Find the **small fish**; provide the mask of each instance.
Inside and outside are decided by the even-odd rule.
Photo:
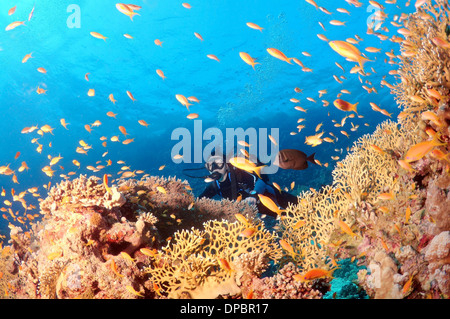
[[[106,113],[107,116],[116,118],[117,114],[112,112],[113,111],[110,111]]]
[[[282,238],[279,242],[282,248],[291,254],[292,258],[293,257],[297,254],[294,251],[293,247],[285,240],[283,239]]]
[[[240,52],[239,54],[242,60],[246,63],[252,66],[253,69],[255,69],[255,64],[259,64],[259,63],[254,61],[254,57],[253,59],[248,53],[244,52]]]
[[[292,61],[292,58],[288,58],[284,53],[277,49],[273,48],[268,48],[267,51],[269,54],[276,58],[286,62],[290,64],[292,64],[291,59]]]
[[[328,43],[332,49],[340,55],[354,62],[358,62],[362,70],[363,68],[363,64],[368,61],[372,61],[362,56],[361,53],[354,45],[344,41],[331,41]]]
[[[132,262],[134,262],[134,260],[129,254],[125,252],[122,252],[120,253],[123,258]]]
[[[353,238],[357,236],[351,229],[344,221],[339,220],[338,223],[339,226],[343,232],[349,235]]]
[[[111,266],[110,264],[111,269],[116,275],[120,277],[124,277],[124,275],[120,274],[118,271],[117,266],[114,260],[115,259],[111,259]]]
[[[381,193],[377,198],[381,200],[393,200],[395,198],[395,194],[392,192],[388,192],[384,193]]]
[[[215,61],[220,62],[220,60],[216,55],[212,54],[208,54],[207,57],[210,59],[217,60]]]
[[[87,95],[91,97],[95,96],[95,90],[93,89],[89,89],[87,93]]]
[[[143,126],[147,127],[150,125],[144,120],[138,120],[138,123]]]
[[[446,145],[446,143],[440,143],[438,139],[438,138],[437,134],[432,140],[421,142],[414,145],[406,152],[404,160],[409,163],[412,162],[416,161],[422,158],[426,155],[431,152],[434,147]]]
[[[240,237],[249,238],[251,237],[255,234],[256,230],[256,229],[252,227],[248,228],[247,228],[239,235]]]
[[[327,270],[317,268],[310,270],[304,274],[303,275],[297,274],[292,277],[297,281],[306,282],[325,277],[332,277],[332,273],[333,273],[335,269]]]
[[[222,258],[221,257],[218,261],[220,266],[224,269],[228,271],[232,271],[232,269],[229,263],[226,259]]]
[[[158,192],[165,194],[167,194],[166,189],[165,191],[164,187],[160,186],[158,186],[155,188],[159,191]]]
[[[136,6],[128,5],[121,3],[117,3],[116,6],[117,10],[122,13],[130,17],[130,18],[133,22],[133,17],[136,15],[140,15],[138,14],[133,11],[141,7]]]
[[[354,111],[357,115],[357,106],[359,103],[359,102],[352,104],[348,102],[341,99],[336,99],[333,103],[336,108],[343,111]]]
[[[347,22],[343,22],[338,20],[332,20],[328,22],[331,24],[337,26],[345,26],[345,23]]]
[[[134,102],[136,101],[136,100],[133,95],[130,91],[126,91],[127,94],[130,99]]]
[[[47,92],[48,91],[44,89],[39,87],[38,85],[38,89],[37,87],[36,92],[39,94],[43,94]]]
[[[256,24],[251,22],[246,23],[247,26],[253,29],[254,29],[258,30],[262,32],[263,28]]]
[[[203,37],[198,33],[196,32],[194,32],[195,38],[196,36],[199,40],[204,41]]]
[[[131,293],[135,295],[140,297],[144,297],[141,293],[137,292],[132,286],[128,285],[125,288]]]
[[[161,47],[162,47],[162,43],[164,43],[158,39],[155,39],[154,41],[155,45],[157,45]]]
[[[16,21],[11,23],[4,29],[7,31],[13,30],[14,29],[20,25],[25,25],[24,22],[25,21]]]
[[[117,100],[115,100],[113,94],[111,94],[113,93],[109,94],[108,98],[114,105],[116,101],[117,103]]]
[[[157,69],[156,72],[160,77],[164,80],[166,77],[163,71],[159,69]]]
[[[32,58],[32,53],[28,53],[30,54],[26,54],[22,60],[22,63],[26,63],[28,60],[28,59]]]
[[[16,6],[13,7],[8,10],[8,15],[10,15],[10,16],[14,14],[16,10]]]
[[[237,220],[245,225],[248,225],[249,223],[246,217],[239,213],[235,214],[236,221]]]
[[[28,21],[30,21],[33,16],[33,14],[35,9],[34,5],[32,9],[30,12],[28,17]]]
[[[258,194],[258,196],[262,204],[270,210],[278,215],[282,214],[280,213],[287,211],[279,208],[272,199],[264,195],[260,194]]]
[[[400,159],[401,160],[398,160],[399,165],[404,169],[411,173],[416,171],[414,169],[411,165],[411,164],[404,160]]]
[[[124,126],[119,126],[119,129],[122,134],[126,137],[128,134],[129,136],[129,134]]]
[[[238,168],[246,171],[250,173],[255,173],[260,179],[261,177],[261,169],[267,165],[256,166],[256,164],[242,157],[235,157],[230,159],[229,163],[234,166]]]
[[[104,174],[103,179],[103,184],[108,193],[112,194],[112,192],[109,186],[108,185],[108,175],[106,174]]]
[[[305,225],[307,223],[303,220],[300,220],[294,224],[293,229],[295,230],[299,229]]]
[[[187,115],[187,118],[190,119],[195,119],[199,117],[199,114],[197,113],[191,113]]]
[[[412,281],[414,276],[412,274],[409,279],[405,284],[402,289],[402,293],[404,297],[408,295],[411,292],[412,288]]]
[[[90,32],[91,36],[92,36],[99,39],[104,39],[102,40],[106,41],[107,37],[106,37],[101,34],[97,32]]]
[[[317,9],[319,8],[315,1],[313,0],[305,0],[306,2],[312,5]]]
[[[189,106],[194,105],[190,103],[189,103],[188,99],[183,95],[179,94],[176,94],[175,96],[178,101],[189,110]]]
[[[410,207],[408,206],[405,213],[405,223],[409,223],[409,220],[412,212]]]

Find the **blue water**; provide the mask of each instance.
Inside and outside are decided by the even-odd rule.
[[[172,131],[179,127],[193,130],[194,122],[185,117],[190,113],[175,98],[176,93],[196,97],[201,101],[190,107],[191,112],[198,113],[203,129],[216,127],[224,131],[228,128],[279,128],[279,148],[297,148],[308,154],[316,151],[316,159],[330,164],[328,168],[315,166],[303,171],[280,171],[270,179],[285,187],[295,180],[297,187],[294,192],[330,183],[334,162],[330,157],[338,154],[333,149],[346,149],[361,135],[372,132],[377,125],[387,117],[370,109],[369,102],[373,102],[393,113],[393,119],[399,111],[388,88],[379,86],[384,74],[389,84],[398,81],[386,73],[397,66],[382,62],[387,57],[384,52],[393,49],[398,53],[398,45],[366,34],[367,20],[375,10],[364,0],[362,7],[356,8],[343,1],[315,1],[333,13],[328,15],[302,0],[216,1],[190,0],[191,9],[184,8],[181,1],[168,0],[136,1],[142,8],[133,20],[118,11],[111,0],[79,1],[22,0],[0,2],[0,98],[2,137],[0,141],[0,166],[9,164],[16,173],[19,184],[14,184],[10,176],[0,175],[0,185],[7,193],[1,200],[12,200],[11,187],[17,193],[33,186],[39,186],[39,193],[45,197],[44,184],[60,182],[60,174],[72,171],[100,176],[105,173],[116,174],[122,165],[115,163],[122,159],[133,170],[142,170],[152,175],[176,176],[183,179],[182,168],[198,167],[203,164],[173,163],[170,150],[178,142],[171,140]],[[365,63],[367,73],[372,66],[376,72],[366,78],[372,82],[379,94],[367,94],[355,74],[348,73],[355,63],[347,62],[316,36],[319,32],[331,40],[344,40],[357,34],[364,39],[359,45],[361,51],[368,46],[383,48],[381,54],[366,53],[374,62]],[[343,128],[335,128],[331,120],[340,121],[346,114],[331,105],[341,89],[348,89],[352,95],[343,94],[342,98],[354,103],[359,102],[358,111],[364,118],[348,119],[344,128],[350,135],[350,139],[338,132]],[[340,140],[334,144],[324,143],[314,148],[305,144],[305,136],[315,134],[315,127],[320,121],[324,132],[333,132]],[[47,124],[54,128],[53,135],[48,133],[38,140],[44,147],[41,155],[36,150],[37,144],[30,143],[37,133],[21,134],[23,127]],[[302,72],[301,67],[278,60],[267,53],[269,47],[277,48],[290,57],[297,57],[308,67],[313,69],[313,73]],[[413,10],[404,6],[404,0],[397,5],[385,5],[389,19],[385,24],[390,30],[387,35],[395,34],[395,28],[389,23],[394,15]],[[47,177],[40,169],[49,164],[48,156],[60,155],[64,158],[52,168],[57,169],[54,178]],[[124,126],[135,141],[128,145],[112,142],[108,139],[115,134],[124,140],[118,125]],[[254,70],[238,56],[241,51],[247,52],[259,62]],[[86,170],[87,165],[105,164],[109,158],[114,164],[96,173]],[[80,139],[93,146],[87,155],[75,153]],[[206,186],[203,180],[189,179],[196,195]],[[3,29],[13,21],[25,21],[25,25],[9,31]],[[298,118],[306,118],[301,134],[289,135],[296,130]],[[83,127],[97,120],[103,124],[88,133]],[[246,22],[253,22],[264,28],[262,32],[247,27]],[[346,26],[333,26],[328,22],[332,19],[346,21]],[[106,41],[90,36],[91,30],[107,36]],[[0,233],[7,233],[7,222],[0,218]],[[16,171],[25,160],[30,169],[21,173]],[[332,78],[343,74],[347,79],[341,85]],[[308,109],[306,114],[293,109],[296,104]],[[108,136],[107,147],[101,146],[100,136]],[[69,123],[67,131],[59,124],[62,117]],[[337,12],[336,7],[347,8],[352,15]],[[355,132],[350,131],[350,121],[361,127]],[[125,93],[128,89],[138,101],[132,102]],[[80,21],[79,27],[69,28],[68,22]],[[167,78],[163,80],[155,72],[161,68]],[[215,54],[221,62],[208,59],[206,54]],[[114,106],[107,98],[111,92],[117,101]],[[23,212],[22,206],[15,201],[13,210]],[[31,51],[33,57],[25,63],[20,62]],[[106,116],[108,110],[117,113],[117,119]],[[82,164],[80,170],[71,163],[74,158]],[[319,99],[318,90],[327,89],[328,93]],[[35,93],[38,86],[47,90],[46,94]],[[329,107],[322,107],[321,98],[330,101]],[[16,12],[9,17],[8,10],[16,4]],[[300,105],[290,102],[291,97],[301,99]],[[91,87],[96,93],[93,98],[86,94]],[[137,123],[142,119],[150,124],[147,128]],[[27,17],[34,5],[35,10],[30,22]],[[49,71],[45,74],[37,72],[39,66]],[[35,199],[27,194],[27,202],[36,203]],[[155,45],[154,39],[162,40],[162,47]],[[301,94],[294,92],[295,86],[304,90]],[[193,32],[201,34],[204,41],[197,39]],[[345,69],[345,74],[334,62],[340,63]],[[15,161],[14,156],[19,150],[22,155]],[[133,39],[124,38],[124,32],[132,35]],[[302,51],[310,52],[311,57],[301,55]],[[326,32],[319,26],[319,20],[325,25]],[[306,97],[314,98],[318,103],[309,102]],[[167,165],[163,172],[157,169],[162,165]],[[88,82],[83,76],[90,73]]]

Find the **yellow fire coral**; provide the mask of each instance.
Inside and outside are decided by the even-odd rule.
[[[174,234],[173,242],[168,245],[156,254],[151,265],[144,270],[150,275],[149,280],[153,281],[154,289],[160,292],[166,292],[169,298],[187,297],[192,298],[214,298],[220,295],[234,295],[240,293],[239,280],[244,274],[237,266],[239,258],[248,253],[257,252],[264,255],[266,259],[276,260],[280,258],[280,249],[275,240],[275,235],[266,230],[260,220],[247,225],[240,222],[232,222],[212,220],[204,223],[204,232],[197,229],[179,231]],[[253,233],[243,233],[249,228],[253,228]]]

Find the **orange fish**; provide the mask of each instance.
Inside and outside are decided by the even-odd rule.
[[[182,6],[188,9],[191,9],[191,5],[188,3],[182,3]]]
[[[108,185],[108,175],[106,174],[104,174],[103,179],[103,184],[108,193],[112,194],[112,192],[109,186]]]
[[[333,273],[335,269],[330,270],[328,271],[323,269],[317,268],[310,270],[304,274],[302,275],[299,274],[293,275],[293,278],[298,281],[305,282],[305,281],[309,281],[325,277],[332,277],[332,273]]]
[[[351,236],[352,238],[357,236],[351,229],[344,221],[339,220],[338,223],[339,226],[343,232]]]
[[[132,11],[141,7],[131,5],[127,5],[122,3],[117,3],[116,6],[117,10],[122,13],[130,17],[130,18],[133,22],[133,18],[135,15],[139,15],[139,14]]]
[[[122,144],[127,145],[133,142],[134,142],[134,138],[130,139],[127,139],[122,142]]]
[[[252,228],[246,228],[239,236],[246,238],[249,238],[253,236],[256,231],[256,229],[251,227]]]
[[[162,41],[158,40],[160,39],[155,39],[154,42],[155,44],[162,47]]]
[[[222,258],[221,258],[217,261],[219,261],[219,265],[223,268],[228,271],[231,271],[232,269],[230,265],[226,259]]]
[[[40,88],[39,85],[36,91],[38,94],[42,94],[46,93],[47,90],[43,89],[44,88]]]
[[[404,169],[410,172],[411,173],[415,171],[411,165],[411,164],[405,161],[406,160],[398,160],[399,165]]]
[[[191,113],[187,115],[187,118],[190,119],[196,119],[200,116],[199,115],[198,113]]]
[[[333,103],[335,107],[343,111],[354,111],[357,115],[357,109],[356,109],[359,102],[352,104],[348,102],[341,99],[336,99]]]
[[[395,194],[392,192],[386,192],[388,193],[383,193],[378,196],[377,198],[381,200],[391,200],[395,198]]]
[[[97,32],[90,32],[91,36],[92,36],[99,39],[104,39],[102,40],[106,41],[107,37],[106,37],[101,34]]]
[[[95,90],[93,89],[89,89],[87,95],[91,97],[95,96]]]
[[[116,101],[117,103],[117,100],[115,100],[113,94],[111,94],[113,93],[109,94],[108,98],[114,105]]]
[[[180,94],[176,94],[176,98],[182,105],[186,106],[189,112],[189,106],[192,105],[185,96]]]
[[[263,28],[256,24],[251,22],[246,23],[247,26],[253,29],[254,29],[258,30],[262,32]]]
[[[32,58],[32,53],[28,53],[30,54],[26,54],[22,60],[22,63],[26,63],[28,60],[28,59]]]
[[[363,68],[363,64],[367,61],[372,61],[362,56],[360,51],[353,45],[347,42],[343,41],[331,41],[328,43],[333,50],[342,56],[353,62],[358,62],[362,70]]]
[[[133,95],[130,91],[126,91],[127,94],[130,99],[134,102],[136,101],[136,100]]]
[[[106,113],[107,116],[116,118],[117,114],[112,112],[113,111],[110,111]]]
[[[207,57],[209,58],[217,61],[220,62],[219,58],[215,55],[213,54],[208,54]]]
[[[412,146],[407,152],[404,160],[409,163],[412,162],[416,161],[422,158],[426,155],[431,152],[434,147],[446,145],[445,143],[441,143],[439,142],[437,134],[436,134],[434,138],[432,140],[421,142]]]
[[[195,32],[194,31],[194,35],[199,39],[202,41],[205,40],[203,38],[199,33]]]
[[[163,72],[162,70],[158,69],[157,68],[156,73],[164,80],[166,77]]]
[[[269,48],[268,47],[267,52],[274,57],[286,62],[290,64],[293,64],[289,61],[293,59],[292,58],[288,58],[284,53],[277,49],[273,48]]]
[[[7,31],[12,30],[19,26],[20,25],[25,25],[24,22],[25,21],[16,21],[11,23],[4,29]]]
[[[47,72],[48,71],[44,68],[42,67],[38,67],[40,68],[37,68],[37,71],[41,73],[46,74]]]
[[[121,126],[119,126],[119,129],[124,136],[125,136],[129,135],[126,130],[125,127]]]
[[[14,13],[16,10],[16,6],[13,7],[8,10],[8,15],[10,15],[14,14]]]
[[[282,239],[279,242],[282,248],[291,254],[292,258],[296,253],[294,251],[292,246],[286,241]]]
[[[253,70],[255,65],[260,63],[254,61],[254,57],[253,59],[249,54],[244,52],[240,52],[239,54],[243,61],[252,66]]]
[[[148,127],[149,124],[144,120],[138,120],[138,123],[143,126]]]
[[[89,124],[85,124],[87,125],[84,125],[84,127],[90,134],[92,130],[90,125]]]
[[[258,194],[258,196],[262,204],[266,207],[273,212],[274,212],[279,215],[283,212],[287,211],[286,210],[280,209],[275,203],[272,199],[264,195],[260,194]]]

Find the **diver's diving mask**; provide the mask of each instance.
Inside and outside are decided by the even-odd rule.
[[[223,179],[226,177],[226,173],[227,169],[224,160],[222,156],[211,156],[207,161],[205,164],[206,169],[214,175],[214,176],[211,177],[214,179]]]

